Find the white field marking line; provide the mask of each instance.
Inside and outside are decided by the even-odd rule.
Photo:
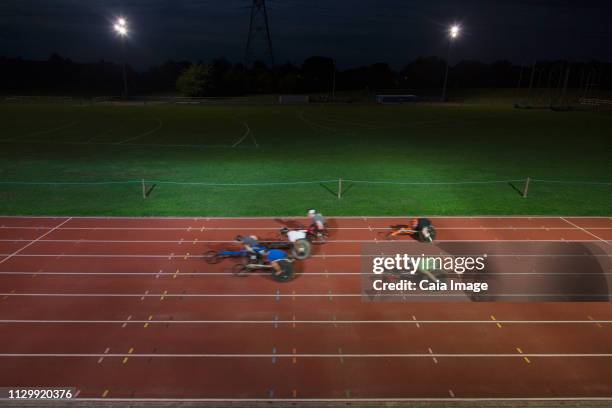
[[[63,130],[73,127],[79,123],[76,121],[71,121],[59,126],[55,128],[33,132],[25,135],[26,138],[54,133]],[[27,140],[23,141],[27,143]],[[14,137],[13,139],[9,139],[11,140],[15,139]]]
[[[373,124],[375,122],[355,122],[339,119],[330,118],[329,116],[323,116],[319,115],[316,119],[320,121],[326,122],[332,122],[351,125],[362,127],[366,130],[378,130],[384,128],[388,126],[380,126],[380,122]],[[347,129],[348,132],[352,129]]]
[[[122,143],[119,145],[124,146],[144,147],[169,148],[195,148],[218,149],[232,148],[230,145],[214,145],[192,144],[174,144],[152,143]],[[120,144],[116,142],[92,142],[88,143],[84,142],[51,142],[43,140],[11,141],[0,139],[0,142],[28,144],[58,145],[85,145],[108,146],[117,146]],[[151,216],[146,218],[152,218]]]
[[[0,296],[13,297],[78,297],[107,298],[123,297],[127,298],[134,297],[138,297],[142,299],[149,297],[157,298],[162,297],[205,298],[278,298],[282,297],[325,298],[330,298],[330,293],[293,293],[289,294],[275,293],[197,293],[193,294],[179,293],[150,293],[147,290],[144,294],[124,293],[18,293],[14,292],[8,293],[0,293]],[[512,298],[515,297],[559,297],[563,296],[602,297],[600,294],[580,293],[555,294],[543,293],[531,293],[527,294],[514,293],[510,294],[496,294],[491,296]],[[462,299],[466,297],[465,294],[413,294],[409,297],[416,298],[432,298],[439,297],[444,298],[457,297]],[[332,297],[339,298],[361,298],[369,295],[360,293],[334,293]],[[406,294],[393,294],[373,295],[377,298],[405,298]]]
[[[274,358],[338,358],[338,354],[320,354],[316,353],[308,354],[267,354],[243,354],[201,353],[170,354],[168,353],[159,354],[155,353],[110,353],[106,354],[102,353],[0,353],[0,358],[21,357],[37,357],[68,358],[97,358],[101,357],[116,358],[130,357],[137,358]],[[430,358],[434,357],[439,358],[521,358],[525,357],[540,358],[612,358],[612,353],[532,353],[528,354],[486,353],[391,353],[373,353],[369,354],[363,353],[358,354],[342,354],[342,358]]]
[[[72,219],[98,219],[102,220],[111,219],[119,219],[140,220],[163,219],[174,220],[172,219],[189,220],[232,220],[249,219],[262,220],[285,219],[291,220],[305,218],[293,215],[282,215],[278,216],[253,216],[249,217],[189,216],[73,216]],[[561,217],[565,217],[589,219],[601,219],[612,220],[612,216],[585,216],[563,215],[523,215],[519,216],[513,215],[421,215],[417,217],[424,217],[442,219],[446,218],[457,219],[476,219],[480,218],[491,219],[523,219],[527,220],[534,219],[557,219]],[[392,219],[405,220],[418,216],[394,215],[383,216],[377,215],[364,215],[362,216],[331,216],[328,218],[352,219],[361,221],[364,217],[378,219]],[[53,219],[62,218],[62,217],[50,215],[0,215],[0,219],[5,218],[38,219],[42,218]]]
[[[84,142],[82,143],[86,144],[90,144],[97,138],[111,133],[113,129],[108,129],[103,132],[95,135],[91,137],[91,138]]]
[[[590,235],[603,242],[609,244],[607,245],[612,245],[609,241],[607,241],[579,226],[571,222],[565,218],[564,217],[560,217],[561,219],[575,228],[580,230]]]
[[[246,122],[242,122],[243,126],[246,128],[246,132],[241,136],[241,138],[236,141],[231,147],[233,148],[237,146],[244,141],[247,136],[251,133],[251,129],[250,128]]]
[[[326,130],[333,133],[337,133],[339,129],[318,124],[312,121],[305,118],[304,115],[304,111],[299,111],[298,116],[298,118],[309,126],[312,130],[316,132],[320,132],[322,130]]]
[[[259,145],[257,141],[253,132],[250,133],[251,137],[251,138],[256,148],[259,148]]]
[[[0,276],[4,275],[9,276],[30,276],[35,275],[40,277],[49,276],[145,276],[159,276],[164,274],[159,272],[45,272],[33,271],[29,272],[19,271],[0,271]],[[488,276],[538,276],[542,275],[547,276],[612,276],[612,272],[605,272],[601,273],[591,272],[496,272]],[[305,278],[323,276],[371,276],[371,272],[306,272],[299,275]],[[180,277],[195,276],[213,277],[218,276],[235,276],[234,272],[180,272]],[[249,275],[256,276],[269,276],[269,273],[263,272],[254,272]],[[476,273],[467,273],[462,274],[467,277]],[[166,274],[168,276],[175,274]]]
[[[285,324],[289,325],[298,324],[327,325],[344,324],[348,325],[393,324],[409,325],[416,324],[457,324],[461,325],[470,324],[481,325],[479,324],[489,325],[496,324],[535,325],[576,324],[581,325],[598,324],[607,324],[612,323],[612,320],[508,320],[504,321],[498,320],[132,320],[129,318],[126,320],[55,320],[29,319],[8,319],[0,320],[0,324],[125,324],[141,324],[145,323],[154,324],[234,324],[242,325],[259,324]]]
[[[29,243],[17,250],[11,254],[5,255],[7,254],[0,255],[1,256],[5,256],[5,258],[1,260],[0,259],[0,264],[1,264],[10,259],[16,256],[20,256],[20,252],[24,250],[40,240],[46,236],[50,234],[71,220],[72,218],[70,217],[62,222],[52,229],[48,231],[34,240],[29,242]]]
[[[148,136],[156,132],[163,126],[163,122],[158,118],[152,119],[157,122],[157,125],[153,128],[147,131],[132,137],[123,140],[115,143],[113,144],[124,144],[128,142],[134,141],[134,140]]]

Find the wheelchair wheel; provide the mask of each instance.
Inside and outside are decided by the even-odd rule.
[[[218,255],[218,252],[214,250],[208,250],[210,251],[206,251],[203,255],[204,260],[209,264],[215,264],[219,263],[221,259]]]
[[[311,244],[308,240],[304,239],[299,239],[294,242],[292,249],[292,253],[295,258],[301,260],[307,259],[311,253]]]
[[[419,241],[422,242],[432,242],[435,240],[436,236],[436,232],[435,228],[431,225],[426,227],[425,227],[420,230],[418,236]]]
[[[280,275],[276,275],[273,271],[272,276],[272,277],[275,281],[280,282],[285,282],[290,281],[293,277],[293,263],[288,260],[282,260],[278,261],[281,267],[282,272]]]
[[[237,264],[233,266],[232,271],[235,276],[244,277],[249,275],[249,270],[246,264]]]

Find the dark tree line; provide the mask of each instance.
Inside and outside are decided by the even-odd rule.
[[[314,56],[307,59],[300,65],[287,63],[270,68],[259,62],[249,67],[220,58],[205,63],[197,62],[205,72],[207,80],[201,94],[205,96],[224,96],[263,93],[330,93],[334,80],[336,91],[359,90],[370,93],[384,91],[415,91],[440,88],[445,68],[444,60],[437,57],[418,58],[399,70],[393,70],[386,62],[348,69],[336,69],[332,58]],[[450,67],[449,88],[512,88],[518,86],[540,88],[558,88],[562,87],[598,90],[612,89],[612,64],[594,61],[586,62],[548,61],[539,63],[535,66],[519,66],[506,61],[487,63],[475,61],[462,61]],[[55,54],[46,61],[37,61],[0,57],[0,94],[35,93],[48,94],[115,95],[121,94],[122,78],[122,66],[111,62],[79,63]],[[169,61],[141,72],[127,68],[131,94],[176,94],[178,77],[195,64],[188,61]]]

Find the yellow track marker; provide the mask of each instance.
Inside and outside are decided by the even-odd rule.
[[[296,357],[293,357],[292,360],[293,364],[296,364],[296,359],[297,361]],[[296,350],[294,347],[292,350],[293,355],[294,354],[296,354]]]
[[[194,246],[197,242],[198,240],[196,237],[195,240],[193,242]]]
[[[151,314],[148,318],[148,321],[151,321],[153,317]],[[147,328],[149,324],[148,322],[144,324],[144,328]]]
[[[124,357],[123,362],[123,364],[126,364],[128,360],[128,357]],[[132,354],[134,350],[133,348],[130,348],[128,352],[128,354]]]
[[[141,298],[141,299],[139,300],[144,301],[146,297],[149,293],[149,290],[146,290],[144,294]]]
[[[524,361],[529,364],[530,363],[532,362],[527,357],[523,356]],[[521,348],[517,347],[516,350],[517,350],[519,354],[523,354],[523,352]]]
[[[293,322],[292,325],[294,329],[296,327],[296,323],[295,322],[296,318],[294,314],[292,318]]]
[[[603,328],[603,326],[598,322],[596,322],[594,323],[598,326],[596,327]],[[589,320],[594,321],[593,317],[589,315],[590,316],[587,316]]]
[[[187,253],[184,257],[185,260],[187,260],[190,254],[191,253]]]
[[[168,258],[170,261],[174,255],[174,253],[171,253],[169,257]]]
[[[8,297],[8,295],[6,295],[1,299],[6,300]],[[15,292],[15,290],[14,289],[9,293],[14,294]]]
[[[176,278],[179,272],[179,269],[177,269],[173,276],[173,279],[177,279]]]
[[[164,300],[165,296],[166,294],[167,296],[167,291],[166,289],[160,299],[161,300],[159,301]]]
[[[102,398],[106,398],[108,396],[109,392],[109,390],[105,390],[102,394]]]
[[[496,324],[498,328],[502,328],[502,326],[498,321]],[[491,316],[491,320],[496,321],[496,320],[495,316],[491,315],[490,318]]]
[[[104,357],[100,357],[98,360],[98,364],[101,364],[104,359]],[[104,354],[108,354],[108,353],[110,350],[110,348],[106,348],[104,352]]]

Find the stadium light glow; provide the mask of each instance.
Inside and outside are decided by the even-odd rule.
[[[460,28],[458,25],[454,25],[450,27],[449,32],[450,38],[453,39],[457,38],[460,32]]]
[[[128,32],[127,22],[125,18],[121,17],[119,17],[113,27],[116,33],[122,37],[123,37],[127,36]]]

